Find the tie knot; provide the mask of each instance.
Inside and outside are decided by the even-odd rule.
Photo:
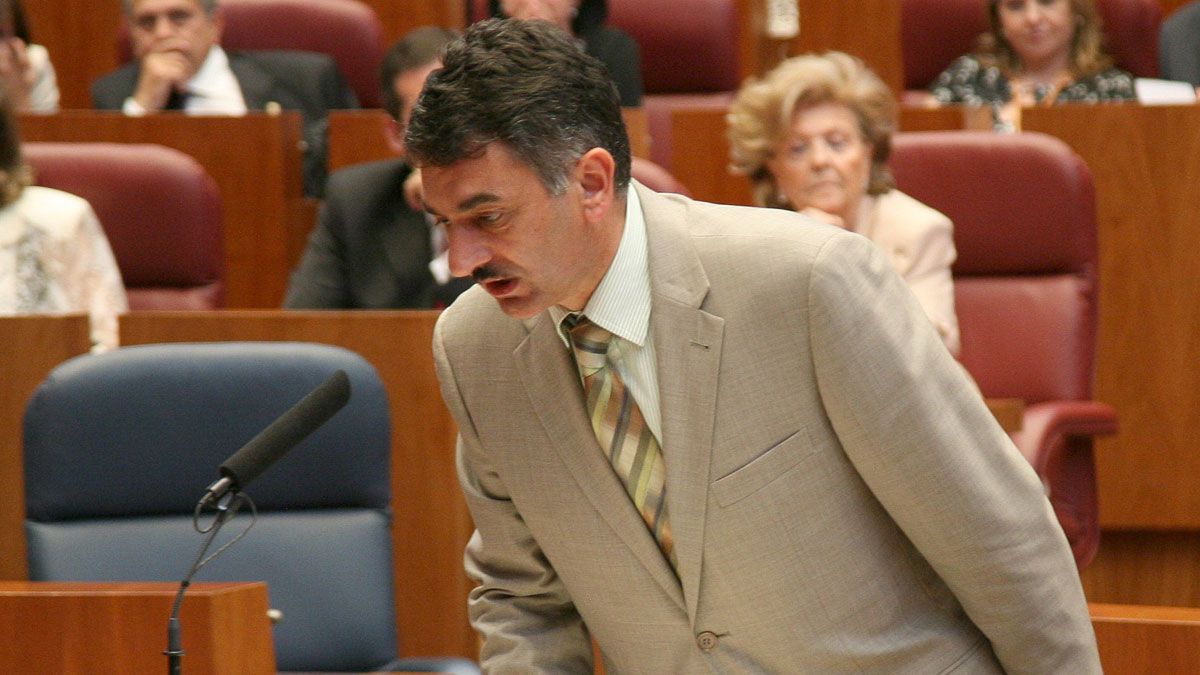
[[[569,316],[563,322],[570,336],[578,362],[587,370],[592,371],[603,367],[606,359],[612,335],[609,331],[595,324],[581,314]]]

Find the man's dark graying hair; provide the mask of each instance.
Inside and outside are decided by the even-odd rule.
[[[623,194],[630,180],[630,148],[616,89],[601,62],[586,54],[571,36],[544,21],[490,19],[471,25],[463,36],[446,47],[442,68],[431,75],[414,109],[404,142],[411,161],[418,165],[446,166],[461,160],[480,156],[489,144],[500,141],[536,172],[550,194],[561,195],[567,186],[569,172],[582,155],[596,146],[606,150],[614,157],[616,193]]]

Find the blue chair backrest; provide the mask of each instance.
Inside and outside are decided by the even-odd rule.
[[[123,581],[181,579],[195,555],[202,538],[192,528],[192,510],[224,460],[339,368],[347,372],[351,383],[350,403],[245,489],[258,508],[258,520],[247,536],[197,574],[196,581],[267,581],[272,605],[284,614],[274,633],[279,670],[335,671],[372,670],[397,656],[389,501],[390,422],[385,388],[371,365],[355,353],[336,347],[302,343],[151,344],[78,357],[58,366],[32,396],[25,415],[25,475],[30,579],[38,580]],[[217,543],[228,540],[250,521],[245,513],[228,525]]]

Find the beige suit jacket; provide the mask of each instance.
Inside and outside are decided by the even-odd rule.
[[[853,230],[870,239],[883,250],[915,296],[951,353],[957,355],[960,350],[959,332],[954,303],[954,292],[951,266],[956,258],[952,224],[947,216],[895,189],[880,195],[866,195],[858,211],[859,219]]]
[[[680,568],[676,579],[602,454],[584,413],[581,386],[570,356],[545,313],[529,321],[510,320],[481,289],[472,289],[442,315],[433,344],[444,397],[460,426],[459,476],[477,527],[466,553],[467,571],[480,582],[470,597],[470,617],[484,639],[482,658],[487,673],[590,673],[589,631],[598,641],[609,673],[994,672],[1099,672],[1099,664],[1087,610],[1069,549],[1032,470],[1003,434],[884,255],[864,237],[786,212],[711,205],[636,187],[646,216],[652,292],[651,328],[657,352],[668,504]]]

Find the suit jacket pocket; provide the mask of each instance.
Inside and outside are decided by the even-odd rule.
[[[714,482],[712,488],[718,502],[723,507],[727,507],[756,492],[795,468],[813,452],[814,447],[810,437],[805,429],[801,429],[777,444],[747,464]]]

